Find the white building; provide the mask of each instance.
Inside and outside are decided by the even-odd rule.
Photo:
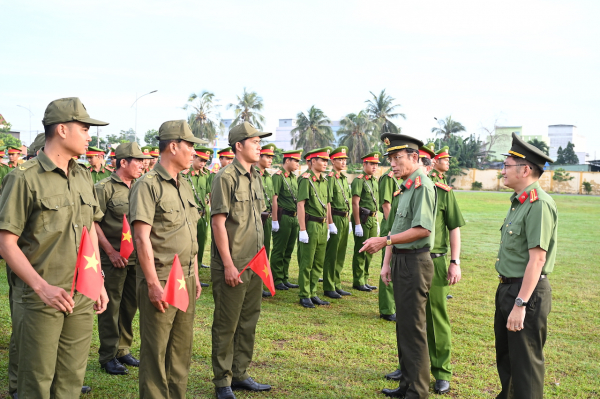
[[[279,119],[279,125],[276,130],[273,136],[266,138],[266,140],[270,142],[275,144],[276,146],[284,151],[292,150],[294,149],[291,143],[292,137],[291,131],[296,127],[296,119]],[[340,128],[340,121],[332,121],[330,125],[333,131],[334,141],[333,145],[335,146],[337,143],[337,137],[336,133]]]
[[[556,160],[559,147],[566,148],[568,143],[570,142],[574,144],[574,150],[579,160],[579,164],[585,164],[586,160],[586,142],[585,137],[577,133],[577,127],[573,125],[565,125],[562,124],[558,125],[548,125],[548,135],[550,142],[550,149],[549,153],[550,157]]]

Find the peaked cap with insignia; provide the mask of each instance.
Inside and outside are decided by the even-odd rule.
[[[208,160],[213,153],[214,152],[212,149],[202,146],[198,146],[194,148],[195,152],[195,155],[205,160]]]
[[[340,146],[332,151],[332,153],[330,157],[333,161],[333,159],[348,158],[348,147],[344,146]]]
[[[524,159],[538,166],[543,171],[546,162],[551,163],[555,162],[548,156],[536,147],[524,141],[517,135],[513,131],[512,136],[512,144],[510,150],[505,154],[501,154],[501,155]]]
[[[304,150],[298,149],[300,150],[291,150],[285,151],[281,154],[283,154],[283,158],[289,158],[294,159],[300,161],[301,159],[301,155],[303,151]]]
[[[360,158],[364,161],[362,162],[365,162],[380,163],[381,155],[381,153],[377,151],[364,155],[364,156]]]
[[[421,158],[425,157],[430,159],[434,157],[435,156],[435,152],[431,149],[433,147],[423,146],[419,148],[419,157]]]
[[[434,159],[451,158],[453,157],[449,154],[449,147],[447,146],[445,146],[443,147],[435,153],[435,155]]]
[[[384,156],[387,156],[398,151],[409,148],[416,150],[423,146],[423,142],[413,137],[407,135],[390,133],[385,133],[381,135],[381,139],[388,147]]]
[[[218,157],[235,158],[235,154],[232,152],[232,148],[231,147],[227,147],[218,151],[217,152]]]
[[[265,155],[274,156],[274,151],[278,148],[274,145],[276,144],[269,143],[271,144],[267,144],[261,147],[261,155]]]

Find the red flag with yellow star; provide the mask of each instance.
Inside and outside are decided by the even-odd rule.
[[[86,227],[84,226],[76,264],[75,273],[71,295],[73,294],[74,289],[96,302],[100,296],[104,281],[99,258],[96,253],[90,236]]]
[[[132,240],[131,230],[125,214],[123,216],[122,239],[121,238],[120,254],[123,258],[128,259],[134,250],[133,239]]]
[[[163,291],[162,300],[184,312],[186,312],[189,304],[189,298],[183,271],[177,254],[175,254],[174,261],[166,284]]]
[[[250,267],[263,281],[265,285],[269,290],[274,297],[275,294],[275,289],[273,277],[271,271],[270,265],[267,257],[264,245],[261,249],[248,264],[246,267]]]

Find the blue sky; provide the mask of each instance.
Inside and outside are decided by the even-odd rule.
[[[2,1],[2,61],[0,65],[0,112],[28,140],[29,114],[16,104],[32,107],[32,132],[42,129],[41,121],[45,107],[53,99],[69,96],[80,97],[93,117],[111,122],[100,133],[104,135],[135,127],[135,111],[130,106],[138,95],[154,90],[159,91],[140,100],[137,121],[139,134],[168,120],[187,117],[181,108],[191,92],[212,91],[224,106],[246,87],[264,98],[267,131],[274,131],[280,118],[291,118],[315,104],[334,120],[363,108],[370,91],[377,92],[384,88],[395,98],[408,118],[398,122],[405,133],[424,139],[430,137],[435,117],[451,116],[465,125],[469,133],[481,133],[481,126],[523,125],[525,134],[546,134],[549,124],[574,124],[587,139],[589,156],[600,158],[600,137],[596,113],[600,108],[600,2],[594,1],[427,1],[412,2],[383,0],[357,1],[161,1]],[[222,118],[233,116],[222,106]]]

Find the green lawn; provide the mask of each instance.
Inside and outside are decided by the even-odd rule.
[[[258,326],[254,360],[249,373],[258,381],[273,384],[273,391],[261,394],[239,393],[237,398],[382,398],[381,388],[395,386],[382,378],[384,374],[394,370],[397,365],[394,324],[379,319],[376,292],[364,293],[352,290],[353,295],[334,302],[331,306],[313,309],[300,308],[296,290],[277,292],[276,297],[264,301]],[[600,396],[600,274],[595,263],[600,257],[600,234],[597,229],[600,218],[600,198],[581,196],[556,196],[559,212],[559,250],[554,273],[549,277],[553,290],[553,308],[549,318],[549,331],[545,354],[547,367],[545,390],[547,398],[591,398]],[[462,230],[462,264],[463,280],[450,291],[454,298],[448,302],[453,328],[453,361],[454,373],[450,398],[491,398],[500,390],[495,367],[493,326],[494,296],[497,284],[494,262],[499,241],[499,229],[508,207],[509,193],[456,192],[467,223]],[[189,384],[189,397],[214,398],[210,358],[211,348],[210,331],[213,307],[212,292],[210,288],[204,290],[197,307],[194,347]],[[129,376],[110,376],[101,371],[97,359],[98,340],[96,333],[92,341],[85,383],[94,388],[88,398],[136,398],[138,390],[137,370],[131,368]],[[0,272],[0,314],[0,375],[7,376],[7,350],[10,333],[10,323],[5,274]],[[351,255],[354,242],[350,239],[343,279],[344,288],[351,287]],[[377,254],[377,266],[371,272],[370,284],[377,285],[380,259]],[[0,392],[7,397],[7,378],[0,380]],[[291,276],[297,276],[297,259],[293,254]],[[201,280],[209,281],[209,270],[201,269]],[[133,353],[139,354],[139,334],[135,339]]]

